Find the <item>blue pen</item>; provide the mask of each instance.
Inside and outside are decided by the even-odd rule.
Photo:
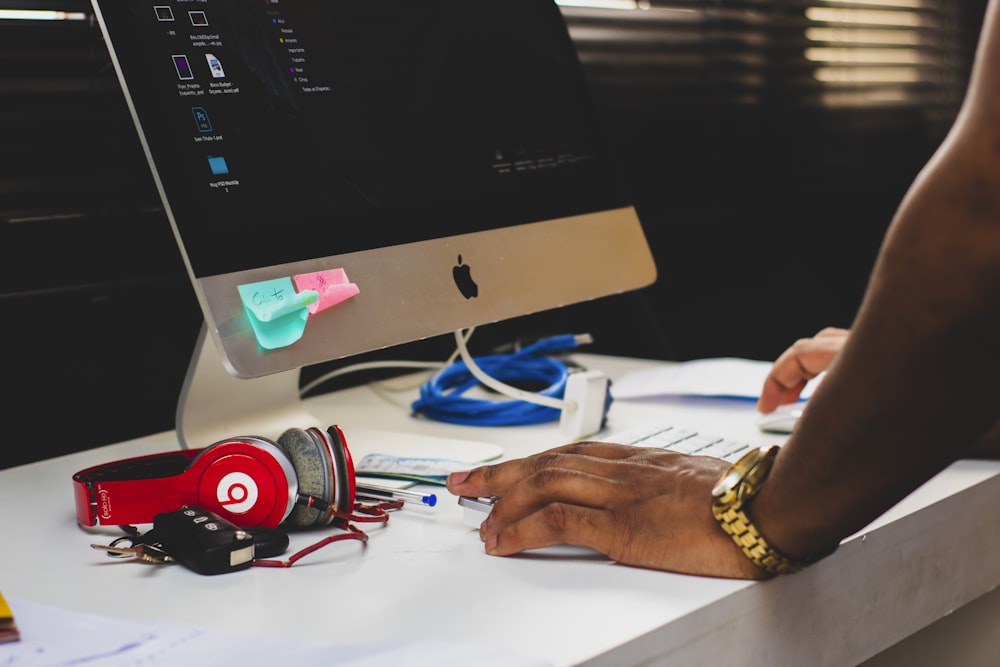
[[[356,495],[369,498],[388,500],[402,500],[408,502],[417,502],[432,507],[436,505],[437,499],[436,494],[430,493],[423,493],[402,489],[398,489],[367,484],[358,484],[356,487]]]

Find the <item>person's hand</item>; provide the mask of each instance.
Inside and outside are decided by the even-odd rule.
[[[850,332],[846,329],[830,327],[823,329],[813,337],[799,339],[780,355],[773,365],[766,379],[757,404],[758,411],[762,413],[771,412],[781,405],[797,401],[806,384],[828,368],[833,359],[845,344]]]
[[[500,497],[479,529],[488,554],[505,556],[536,548],[566,544],[592,548],[623,564],[692,574],[736,578],[767,578],[766,573],[753,565],[719,526],[712,513],[712,488],[730,466],[724,460],[702,456],[691,456],[661,449],[595,442],[566,445],[525,458],[451,474],[446,485],[452,494],[477,497]]]

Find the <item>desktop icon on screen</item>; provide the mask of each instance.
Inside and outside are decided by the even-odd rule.
[[[201,133],[213,132],[213,126],[206,110],[200,106],[196,106],[191,108],[197,130]]]
[[[158,21],[165,22],[171,22],[175,20],[171,7],[164,5],[158,5],[153,7]]]
[[[212,175],[224,175],[229,174],[229,169],[225,158],[221,156],[208,156],[208,161]]]
[[[192,26],[205,26],[209,25],[206,13],[203,11],[189,11],[188,13]]]
[[[187,57],[186,55],[173,55],[172,58],[179,80],[190,80],[194,79],[194,75]]]
[[[217,57],[210,53],[206,53],[205,56],[210,69],[211,73],[214,78],[224,78],[225,74],[221,62]]]

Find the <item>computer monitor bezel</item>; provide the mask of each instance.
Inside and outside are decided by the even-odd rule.
[[[217,273],[203,270],[192,258],[199,252],[178,216],[177,189],[164,169],[166,152],[179,150],[149,128],[157,122],[147,94],[133,89],[145,83],[147,74],[139,71],[119,51],[117,29],[106,20],[104,10],[114,5],[135,4],[134,0],[92,0],[153,175],[205,318],[204,341],[210,341],[219,361],[234,378],[258,378],[429,337],[641,288],[656,281],[656,268],[637,215],[618,176],[611,151],[587,94],[583,73],[558,9],[553,3],[532,1],[518,4],[544,14],[556,48],[573,58],[572,82],[581,108],[579,121],[587,124],[595,153],[607,175],[608,206],[597,210],[572,210],[566,215],[516,219],[510,226],[491,222],[486,229],[476,227],[481,210],[469,209],[469,231],[404,241],[325,255],[320,249],[329,244],[315,243],[316,253],[290,262],[262,262],[247,268]],[[302,338],[281,348],[263,349],[248,321],[247,305],[238,296],[238,286],[331,269],[343,269],[361,293],[330,310],[309,317]],[[466,291],[455,277],[464,273],[476,282],[475,292]],[[218,5],[226,0],[198,4],[199,11]],[[513,0],[497,0],[496,7],[512,7]],[[281,0],[285,7],[311,0]]]

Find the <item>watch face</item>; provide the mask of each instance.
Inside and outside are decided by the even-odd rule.
[[[761,463],[768,459],[772,460],[777,453],[778,447],[773,445],[756,448],[750,451],[733,464],[730,468],[716,484],[712,492],[714,498],[719,498],[735,488],[749,476],[757,470]],[[770,468],[770,461],[762,472],[766,475]]]
[[[745,470],[741,469],[734,465],[717,483],[713,489],[712,493],[713,497],[718,498],[724,495],[729,491],[735,488],[744,476]]]

